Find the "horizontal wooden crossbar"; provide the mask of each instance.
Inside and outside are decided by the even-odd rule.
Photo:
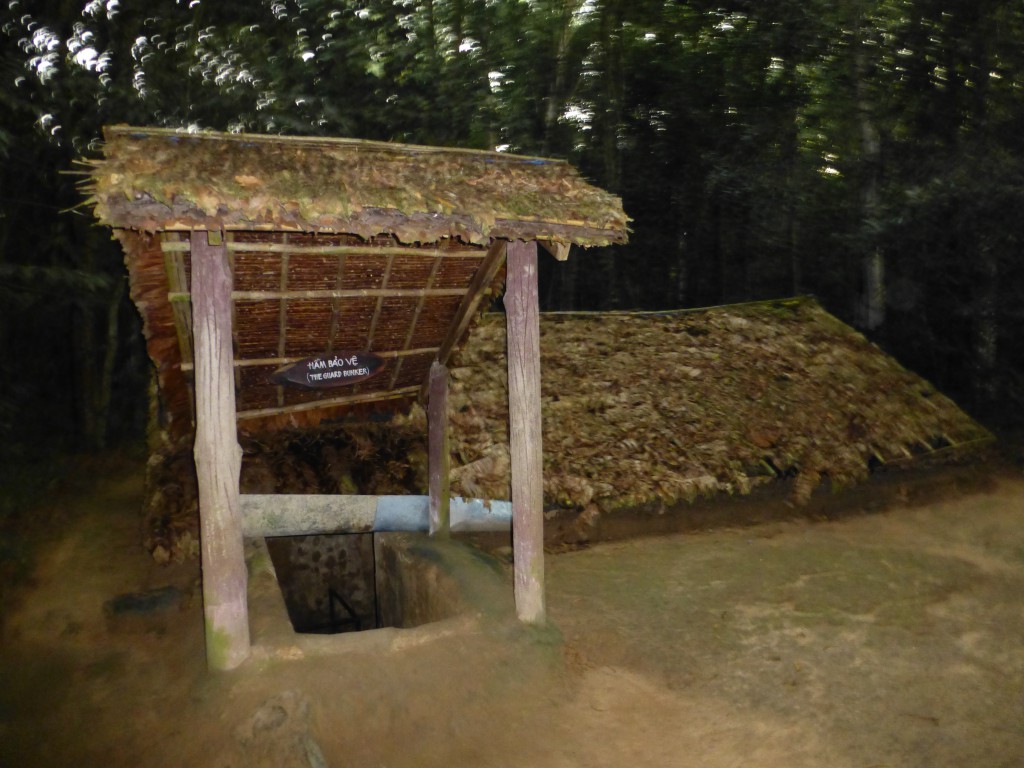
[[[238,420],[252,419],[299,412],[329,408],[335,406],[393,400],[415,395],[419,392],[420,386],[413,386],[395,390],[391,390],[353,395],[344,397],[325,399],[296,404],[292,405],[241,411],[236,414]]]
[[[233,291],[230,298],[234,301],[294,300],[313,299],[376,298],[460,297],[466,295],[466,288],[451,288],[449,289],[359,289],[292,291]],[[191,292],[170,292],[167,299],[171,302],[190,302]]]
[[[481,250],[467,250],[434,249],[393,246],[349,245],[308,245],[284,243],[234,242],[230,240],[227,244],[228,250],[236,252],[287,253],[300,256],[305,254],[322,255],[364,254],[386,256],[409,256],[429,258],[470,258],[481,259],[485,253]],[[175,241],[163,240],[161,249],[166,253],[179,252],[186,253],[190,251],[189,241]]]
[[[233,364],[234,368],[281,366],[297,362],[307,358],[294,356],[285,357],[234,359]],[[372,352],[375,356],[387,359],[400,358],[409,356],[435,354],[439,350],[435,347],[425,347],[421,348]],[[181,371],[192,371],[195,366],[191,363],[181,363]]]

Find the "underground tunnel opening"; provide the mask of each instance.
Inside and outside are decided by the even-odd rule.
[[[378,532],[267,537],[265,541],[292,628],[299,634],[337,634],[359,632],[388,627],[404,629],[443,620],[463,613],[466,608],[459,582],[454,573],[467,567],[466,559],[479,568],[478,558],[454,555],[463,548],[453,543],[439,543],[420,533]]]
[[[391,625],[382,623],[378,595],[375,533],[310,535],[266,538],[267,546],[292,626],[299,634],[335,634],[363,631]]]

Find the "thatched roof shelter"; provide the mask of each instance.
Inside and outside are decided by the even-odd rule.
[[[239,431],[308,426],[366,409],[399,410],[416,399],[427,400],[430,413],[430,532],[447,536],[450,504],[447,441],[448,360],[495,289],[504,282],[510,348],[519,351],[509,369],[510,450],[514,456],[513,534],[517,614],[527,623],[544,620],[537,263],[538,245],[564,260],[571,246],[597,246],[626,241],[626,218],[619,199],[587,184],[566,162],[493,153],[347,140],[190,133],[116,126],[105,130],[104,159],[92,162],[86,185],[100,222],[115,228],[126,252],[132,297],[142,314],[149,353],[156,365],[171,436],[195,433],[208,658],[213,668],[233,668],[249,656],[250,642],[241,516]],[[314,502],[300,498],[298,514]],[[265,502],[279,510],[282,499]]]
[[[234,344],[239,429],[249,431],[311,425],[347,414],[404,409],[423,392],[431,361],[446,359],[503,278],[495,246],[510,240],[536,240],[564,259],[571,245],[590,247],[625,241],[627,220],[618,198],[588,184],[564,161],[488,152],[337,139],[198,133],[120,126],[105,129],[104,159],[92,161],[86,186],[99,221],[116,229],[125,250],[133,297],[142,314],[149,352],[156,366],[170,432],[177,436],[192,430],[192,361],[189,279],[191,267],[189,233],[194,230],[224,231],[234,270]],[[302,391],[276,385],[268,378],[277,368],[306,357],[341,350],[372,352],[385,359],[385,371],[368,382],[341,390]]]

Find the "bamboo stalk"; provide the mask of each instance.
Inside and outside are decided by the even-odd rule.
[[[421,295],[418,301],[406,336],[402,346],[403,349],[407,349],[411,345],[418,321],[426,301],[426,297]],[[437,274],[442,261],[440,257],[435,260],[425,286],[426,291],[432,289]],[[400,358],[394,368],[391,379],[389,383],[389,388],[393,387],[397,381],[401,370],[403,359]]]
[[[295,356],[285,356],[283,357],[236,359],[232,362],[235,368],[258,367],[278,367],[299,361],[306,358]],[[372,354],[385,359],[401,359],[411,356],[436,354],[438,347],[424,347],[420,348],[386,351],[377,351]],[[185,372],[193,371],[194,367],[193,363],[182,363],[180,369]]]
[[[423,155],[439,154],[486,158],[491,161],[500,161],[510,164],[527,163],[536,164],[568,165],[566,160],[512,154],[495,151],[396,143],[346,138],[331,138],[304,136],[288,136],[242,133],[199,132],[193,133],[167,128],[143,128],[124,125],[104,127],[104,136],[107,145],[122,137],[130,139],[167,137],[184,141],[206,141],[242,143],[246,145],[255,144],[269,144],[277,146],[315,147],[371,150],[393,154],[407,154],[412,161]]]
[[[220,232],[219,234],[225,246],[225,251],[232,277],[235,275],[236,261],[235,254],[226,247],[234,239],[234,233],[228,232]],[[237,308],[233,300],[230,305],[231,313],[233,334],[232,341],[234,350],[237,340],[237,331],[238,327],[237,316]],[[242,385],[240,369],[232,367],[235,382],[236,392],[241,391]]]
[[[296,404],[282,407],[266,408],[237,412],[237,420],[243,420],[323,409],[337,406],[373,402],[379,402],[401,398],[416,394],[419,390],[418,385],[395,390],[366,393],[344,397],[327,399]]]
[[[521,222],[539,223],[572,227],[585,227],[597,230],[605,230],[605,226],[579,219],[572,219],[564,220],[547,218],[539,216],[523,215],[516,215],[518,216],[499,219],[510,223]]]
[[[340,324],[340,317],[342,309],[342,303],[340,299],[333,299],[331,306],[331,320],[327,344],[327,352],[333,352]],[[337,255],[337,268],[335,278],[335,290],[343,290],[343,284],[345,272],[346,255],[343,253]]]
[[[372,350],[376,330],[383,307],[384,299],[384,295],[382,294],[377,297],[376,304],[367,335],[366,350]],[[381,290],[389,290],[387,288],[394,262],[394,256],[388,256],[385,270],[382,277]]]
[[[178,339],[182,362],[191,365],[193,361],[192,334],[192,315],[188,307],[180,304],[171,304],[176,334]],[[184,255],[180,253],[169,253],[165,252],[164,260],[169,289],[173,292],[189,289],[184,261]]]
[[[389,256],[402,256],[432,258],[465,258],[482,259],[486,253],[483,248],[457,250],[453,249],[358,245],[302,245],[278,243],[250,243],[232,242],[227,246],[231,252],[266,252],[270,253],[285,252],[298,256],[307,255],[322,255],[355,254]],[[164,252],[189,251],[188,242],[166,242],[162,245]]]
[[[233,301],[294,300],[310,299],[361,298],[392,297],[401,298],[465,296],[468,290],[459,288],[449,289],[358,289],[336,290],[278,291],[233,291],[231,297]],[[168,300],[172,302],[187,302],[191,300],[189,292],[168,292]]]
[[[288,307],[288,301],[279,301],[278,357],[284,357],[287,349]],[[279,279],[279,288],[281,292],[287,292],[288,286],[288,271],[290,252],[286,250],[281,255],[281,269]],[[284,406],[285,397],[284,386],[278,385],[277,394],[278,406]],[[288,246],[288,235],[286,232],[282,237],[282,246]]]
[[[472,322],[479,307],[484,292],[494,280],[505,260],[507,241],[497,240],[492,243],[485,257],[470,282],[450,327],[449,333],[441,345],[438,355],[438,362],[447,365],[450,355]],[[425,387],[421,397],[426,397]]]
[[[434,361],[429,372],[428,431],[429,531],[432,536],[444,538],[449,537],[450,521],[450,441],[448,419],[448,393],[449,377],[447,367]]]

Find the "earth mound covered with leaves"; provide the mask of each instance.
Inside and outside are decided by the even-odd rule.
[[[592,514],[651,504],[668,506],[703,495],[742,494],[781,478],[793,478],[792,500],[800,505],[825,480],[838,489],[865,480],[872,467],[990,439],[988,433],[929,383],[906,369],[809,298],[670,313],[549,314],[541,317],[542,393],[545,503]],[[452,370],[453,492],[472,497],[508,498],[510,477],[504,317],[492,314],[476,327]]]

